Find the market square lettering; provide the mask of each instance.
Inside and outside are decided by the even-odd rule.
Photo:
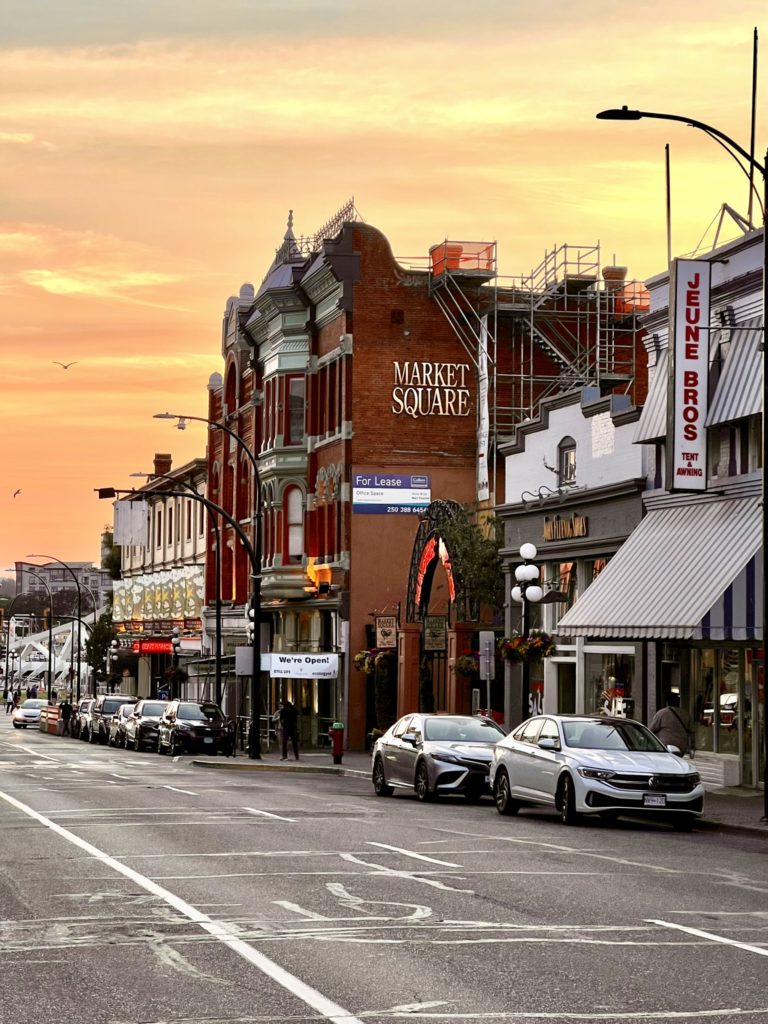
[[[442,416],[467,416],[470,412],[470,391],[468,385],[469,364],[416,362],[394,362],[394,384],[392,392],[392,412],[396,415],[404,414],[416,418],[433,415]]]

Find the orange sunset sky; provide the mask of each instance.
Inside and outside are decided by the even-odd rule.
[[[765,4],[655,0],[633,5],[601,1],[487,0],[479,5],[449,0],[196,0],[133,0],[125,4],[79,0],[4,0],[0,14],[0,304],[0,444],[0,572],[38,550],[67,561],[98,560],[100,530],[111,521],[111,504],[96,500],[94,487],[131,485],[130,473],[151,468],[153,452],[168,451],[177,466],[205,452],[205,432],[199,424],[182,433],[151,415],[165,409],[204,416],[209,374],[221,370],[220,325],[227,298],[245,281],[260,282],[283,236],[288,208],[294,209],[296,234],[312,234],[352,195],[362,218],[385,232],[399,258],[421,256],[443,238],[497,240],[501,274],[526,274],[558,243],[601,244],[603,261],[627,264],[630,277],[648,277],[666,268],[664,144],[671,146],[673,254],[688,253],[709,237],[721,203],[747,211],[747,180],[732,160],[700,131],[654,121],[620,124],[594,120],[597,110],[619,105],[695,116],[749,146],[752,38]],[[761,40],[756,156],[762,161],[768,141],[768,38]],[[64,371],[53,360],[77,363]]]

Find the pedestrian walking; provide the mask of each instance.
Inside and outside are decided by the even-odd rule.
[[[13,707],[13,693],[10,687],[7,687],[4,692],[4,697],[6,715],[12,711]]]
[[[62,723],[62,730],[61,735],[72,735],[71,728],[72,706],[66,694],[59,706],[60,716]]]
[[[294,705],[290,700],[286,700],[280,710],[279,717],[280,725],[282,733],[282,753],[281,760],[287,760],[288,756],[288,743],[290,739],[295,759],[299,761],[298,726],[298,711]]]
[[[679,707],[679,698],[675,695],[669,695],[666,706],[658,711],[651,722],[649,728],[665,746],[670,745],[677,747],[682,755],[686,753],[693,753],[693,742],[688,717]]]

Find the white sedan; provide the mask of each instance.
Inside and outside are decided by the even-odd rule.
[[[514,815],[524,805],[541,805],[555,807],[565,824],[574,824],[581,815],[599,815],[612,819],[621,814],[665,816],[681,829],[689,828],[703,810],[704,789],[694,765],[663,745],[644,725],[628,719],[598,716],[542,715],[529,719],[496,745],[490,769],[490,781],[499,814]]]
[[[12,718],[14,728],[25,728],[29,725],[34,726],[39,726],[41,709],[48,705],[48,700],[44,699],[28,698],[13,711]]]

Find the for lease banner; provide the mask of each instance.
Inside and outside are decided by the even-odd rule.
[[[708,396],[710,301],[711,266],[708,261],[678,259],[674,261],[671,285],[671,329],[668,392],[667,489],[701,491],[707,487],[707,451],[705,422],[707,413]]]

